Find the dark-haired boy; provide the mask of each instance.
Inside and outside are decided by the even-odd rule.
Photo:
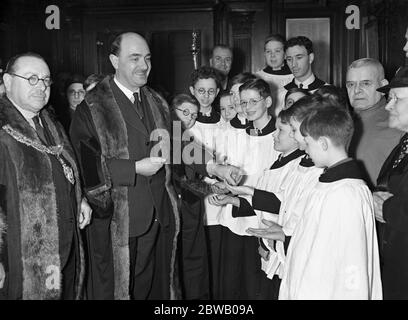
[[[326,168],[308,197],[304,211],[295,229],[288,248],[279,295],[279,299],[382,299],[378,249],[374,220],[372,195],[364,181],[357,162],[347,157],[347,151],[353,132],[353,121],[348,112],[335,106],[329,106],[322,108],[315,108],[302,123],[300,129],[305,139],[306,151],[317,167]],[[275,240],[285,241],[285,234],[277,230]]]
[[[278,94],[278,100],[280,104],[275,106],[275,113],[278,114],[284,107],[284,98],[287,91],[291,88],[296,87],[307,90],[312,93],[319,88],[327,84],[326,82],[317,78],[313,72],[312,68],[312,64],[315,58],[312,41],[308,38],[303,36],[298,36],[289,39],[285,44],[286,62],[294,77],[294,79],[280,90]]]

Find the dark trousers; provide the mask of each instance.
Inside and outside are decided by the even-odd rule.
[[[111,218],[102,219],[94,217],[91,224],[86,229],[87,264],[87,272],[86,291],[87,299],[94,300],[114,300],[114,273],[113,262],[112,245],[110,233],[110,228]]]
[[[169,247],[167,242],[169,241],[168,232],[165,227],[163,229],[158,221],[154,219],[147,232],[141,236],[129,238],[130,262],[130,294],[132,299],[137,300],[150,300],[157,299],[162,300],[170,298],[170,266],[171,250],[168,250]]]
[[[77,264],[76,255],[74,242],[73,240],[67,262],[62,270],[62,289],[61,300],[71,300],[75,299],[75,281],[77,276],[76,271],[76,262]]]
[[[182,283],[183,298],[190,300],[209,299],[209,275],[207,246],[205,236],[203,221],[203,202],[200,200],[193,202],[189,202],[182,200],[180,208],[181,216],[181,239],[179,247],[180,251],[180,271]]]
[[[210,299],[220,299],[220,285],[221,279],[220,275],[221,269],[221,254],[222,232],[222,226],[218,225],[212,226],[205,226],[205,230],[207,246],[209,263],[210,290]]]
[[[256,300],[273,299],[278,295],[279,289],[279,279],[271,280],[267,278],[265,273],[261,270],[261,258],[258,252],[259,241],[257,237],[247,236],[241,236],[234,233],[225,227],[222,227],[222,237],[220,255],[220,270],[219,299],[226,300]]]

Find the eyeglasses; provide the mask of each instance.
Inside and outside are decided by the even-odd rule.
[[[346,82],[346,88],[349,89],[353,89],[358,83],[359,85],[359,87],[363,89],[367,89],[371,87],[373,85],[373,81],[369,80],[365,80],[358,82],[350,81]]]
[[[204,88],[200,88],[195,90],[201,95],[205,95],[207,93],[209,95],[214,95],[216,94],[216,90],[214,89],[210,89],[206,91]]]
[[[195,119],[198,117],[198,113],[197,112],[193,113],[189,111],[191,110],[187,109],[182,109],[176,108],[176,110],[182,111],[183,115],[187,117],[187,116],[191,115],[192,118]]]
[[[266,98],[260,98],[259,100],[251,99],[247,102],[248,101],[241,101],[240,104],[242,108],[246,108],[249,103],[250,106],[254,106],[261,101],[265,99]]]
[[[68,93],[68,95],[74,95],[78,94],[80,96],[84,96],[86,92],[84,91],[86,90],[82,90],[76,91],[72,89],[73,90],[69,90]]]
[[[23,79],[24,79],[28,81],[30,85],[34,86],[37,85],[41,79],[46,87],[50,87],[53,82],[52,81],[50,77],[43,78],[43,79],[38,77],[37,75],[33,75],[27,78],[17,74],[11,73],[9,74]]]

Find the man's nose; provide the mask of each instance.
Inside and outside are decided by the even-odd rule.
[[[142,70],[147,70],[149,66],[148,65],[148,64],[145,59],[140,59],[139,68]]]
[[[44,91],[48,88],[47,87],[45,84],[45,81],[43,79],[39,79],[38,84],[37,82],[36,87],[40,88],[43,92]]]
[[[354,92],[357,93],[361,91],[361,87],[359,83],[356,83],[355,87],[354,88]]]

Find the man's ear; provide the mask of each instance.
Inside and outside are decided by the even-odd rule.
[[[211,58],[209,59],[210,67],[213,67],[213,59]]]
[[[118,57],[116,55],[112,54],[110,54],[109,57],[111,63],[115,70],[119,69],[118,68]]]
[[[267,96],[269,97],[265,98],[266,106],[268,108],[272,106],[272,100],[271,96]]]
[[[329,142],[330,143],[327,137],[320,137],[318,140],[321,147],[323,151],[327,151],[329,146]]]
[[[189,88],[191,95],[195,96],[194,95],[194,89],[191,85]]]
[[[6,91],[10,91],[11,86],[12,76],[10,74],[6,73],[4,74],[3,75],[3,80]]]
[[[384,80],[381,80],[380,84],[381,82],[381,86],[385,86],[389,84],[389,81],[386,79],[382,79]]]
[[[309,64],[312,64],[314,60],[314,57],[315,59],[314,53],[310,53],[309,56]]]
[[[215,97],[216,96],[217,98],[218,93],[219,95],[220,89],[221,88],[217,88],[216,93]]]

